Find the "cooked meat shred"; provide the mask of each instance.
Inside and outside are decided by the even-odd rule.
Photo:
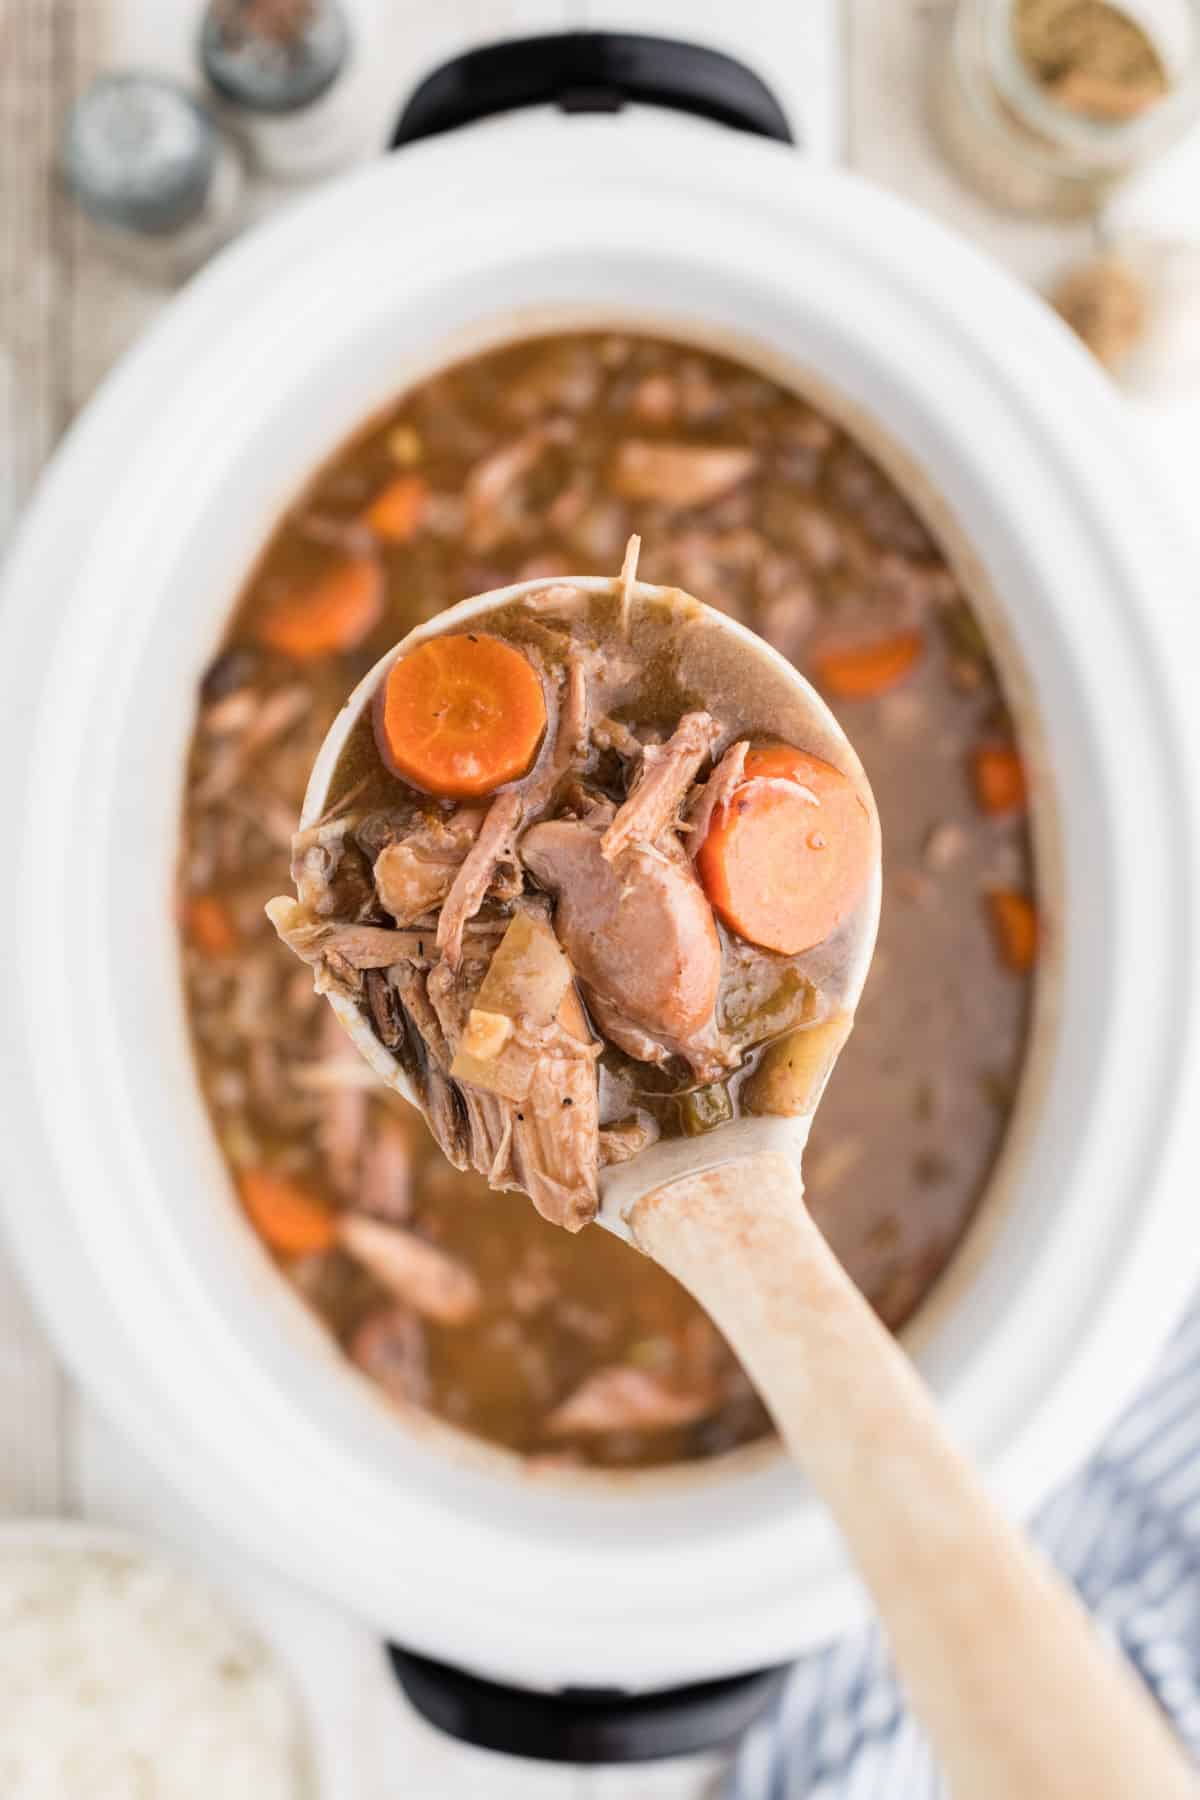
[[[403,959],[409,939],[407,934],[375,926],[331,923],[310,913],[300,902],[282,895],[267,903],[266,912],[281,939],[303,960],[314,967],[319,992],[334,988],[357,996],[362,986],[361,975],[366,970],[385,968]]]
[[[457,874],[480,833],[485,816],[481,809],[463,806],[448,817],[423,817],[405,836],[382,847],[374,862],[374,882],[380,901],[399,926],[409,925],[437,910],[448,895]]]
[[[689,853],[694,857],[708,833],[714,814],[725,805],[742,778],[747,753],[750,747],[746,739],[729,746],[689,808],[686,819]]]
[[[450,968],[456,968],[461,958],[464,929],[483,902],[501,863],[515,855],[514,834],[522,816],[523,800],[518,790],[501,793],[493,800],[479,833],[455,875],[438,918],[436,937],[438,947]]]
[[[707,712],[686,713],[669,740],[663,745],[646,744],[640,770],[631,793],[602,837],[601,846],[604,857],[611,862],[634,842],[653,846],[665,830],[674,826],[679,808],[699,769],[721,734],[721,728]]]
[[[534,1058],[527,1093],[520,1101],[485,1090],[466,1080],[456,1083],[466,1109],[472,1165],[494,1186],[523,1188],[544,1217],[574,1232],[592,1220],[598,1206],[599,1118],[596,1060],[600,1046],[592,1041],[581,1014],[574,1018],[568,1010],[569,1025],[558,1018],[542,1026],[516,1021],[515,1042]],[[473,1000],[484,972],[476,961],[456,970],[443,960],[428,979],[429,996],[449,1049],[456,1052],[465,1034]]]
[[[339,1242],[346,1253],[364,1266],[391,1294],[423,1316],[450,1325],[465,1323],[477,1313],[481,1303],[479,1284],[472,1271],[430,1243],[398,1225],[348,1211],[340,1215],[338,1223]]]
[[[673,1389],[649,1370],[623,1364],[597,1369],[547,1416],[547,1432],[554,1437],[632,1430],[650,1430],[682,1425],[706,1416],[718,1401],[715,1391]]]
[[[670,507],[683,508],[708,504],[737,487],[754,472],[758,460],[754,450],[733,446],[700,446],[651,440],[628,440],[618,447],[610,476],[615,491],[628,499],[659,502]]]

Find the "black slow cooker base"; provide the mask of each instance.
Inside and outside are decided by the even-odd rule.
[[[501,1754],[569,1764],[597,1764],[638,1762],[715,1750],[734,1742],[767,1706],[783,1680],[784,1668],[772,1668],[735,1677],[634,1696],[615,1690],[569,1688],[552,1695],[506,1686],[388,1644],[387,1651],[394,1673],[411,1704],[428,1722],[455,1739]]]

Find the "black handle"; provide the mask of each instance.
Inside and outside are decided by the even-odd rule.
[[[740,130],[789,144],[794,141],[786,116],[769,88],[750,68],[734,58],[702,46],[640,34],[581,32],[505,41],[475,49],[439,67],[421,82],[404,109],[393,139],[394,148],[500,113],[536,104],[556,104],[566,112],[619,110],[628,102],[642,102],[692,113]]]
[[[416,1710],[433,1725],[458,1740],[501,1754],[572,1764],[629,1763],[704,1752],[728,1746],[748,1728],[776,1694],[786,1672],[780,1668],[642,1695],[628,1695],[615,1690],[569,1689],[553,1695],[504,1686],[389,1644],[387,1648],[394,1674]]]

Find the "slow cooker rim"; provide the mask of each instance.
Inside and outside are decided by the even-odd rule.
[[[375,171],[371,171],[371,178],[375,180],[377,172]],[[843,178],[836,178],[839,180],[845,179]],[[575,129],[574,125],[573,127],[572,125],[571,129]],[[889,204],[893,204],[895,203],[891,203]],[[770,152],[767,153],[770,154]],[[760,149],[761,151],[761,146]]]

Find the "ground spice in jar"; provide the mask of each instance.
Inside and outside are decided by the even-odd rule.
[[[1164,97],[1170,84],[1164,62],[1147,32],[1131,16],[1105,0],[1014,0],[1013,25],[1015,43],[1022,60],[1047,95],[1072,113],[1102,121],[1129,120]]]
[[[231,44],[241,44],[255,37],[283,47],[295,46],[313,19],[315,8],[312,0],[218,0],[211,10]]]
[[[208,0],[200,30],[200,64],[220,104],[237,125],[260,171],[282,180],[310,178],[350,159],[365,142],[361,95],[354,79],[354,35],[351,0]]]

